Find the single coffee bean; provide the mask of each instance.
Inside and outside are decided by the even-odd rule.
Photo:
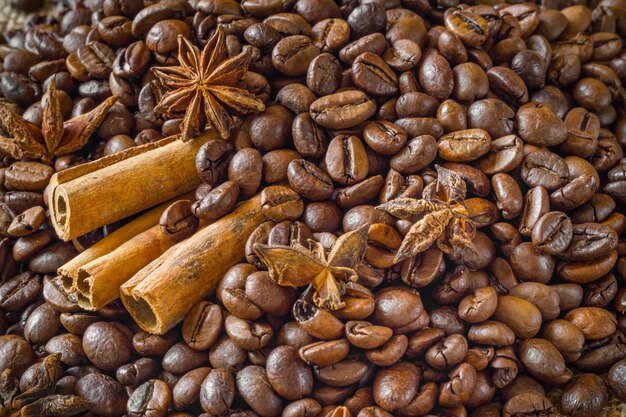
[[[564,411],[573,416],[590,416],[599,414],[609,399],[609,393],[605,383],[600,376],[593,374],[580,374],[573,378],[566,388],[561,399],[561,406]]]
[[[491,144],[491,138],[487,132],[481,129],[469,129],[447,134],[440,138],[438,144],[438,153],[440,157],[446,160],[455,162],[470,161],[478,158],[489,152]]]
[[[388,96],[397,92],[398,79],[394,72],[381,57],[370,52],[365,52],[356,58],[352,64],[352,78],[356,86],[368,93],[377,96]]]
[[[170,405],[172,400],[170,387],[163,380],[153,379],[139,386],[131,395],[128,400],[127,409],[129,417],[136,417],[146,415],[148,412],[156,416],[161,415],[165,415]]]
[[[207,350],[213,345],[219,336],[222,328],[222,312],[218,305],[204,301],[195,305],[184,317],[182,329],[182,334],[183,338],[188,345],[194,349],[199,350]]]
[[[199,224],[199,219],[192,212],[192,202],[188,200],[179,200],[168,207],[162,214],[159,222],[162,233],[165,235],[175,243],[179,242],[193,235],[198,228]]]
[[[201,200],[197,201],[191,205],[191,212],[197,217],[209,221],[215,220],[229,213],[233,208],[237,202],[240,194],[240,189],[238,184],[234,181],[225,181],[222,184],[208,192]]]
[[[294,190],[304,197],[316,201],[321,201],[327,199],[332,195],[333,189],[332,181],[330,177],[315,165],[307,161],[301,159],[290,162],[288,169],[288,179],[289,183]]]
[[[364,146],[360,140],[355,136],[340,135],[335,137],[329,144],[325,159],[326,170],[332,179],[339,183],[346,185],[351,185],[362,180],[366,177],[368,168],[368,161]]]
[[[571,220],[564,213],[555,211],[547,213],[537,220],[532,229],[532,240],[534,245],[542,252],[551,255],[558,255],[564,252],[570,244],[573,236],[573,229]]]
[[[226,369],[214,369],[209,371],[200,388],[199,396],[201,405],[203,410],[216,415],[223,414],[231,406],[234,399],[235,387],[235,380],[232,372]]]
[[[376,107],[373,101],[360,91],[354,90],[349,90],[338,93],[331,94],[320,98],[311,104],[310,111],[312,117],[315,122],[321,126],[333,129],[342,129],[352,127],[368,119],[375,113]]]
[[[461,38],[468,47],[476,47],[482,45],[487,39],[489,37],[490,31],[488,22],[481,15],[463,10],[452,10],[451,12],[446,14],[444,21],[446,28]]]

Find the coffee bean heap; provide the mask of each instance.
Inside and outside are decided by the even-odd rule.
[[[84,149],[48,164],[4,159],[1,171],[0,245],[0,372],[10,368],[28,389],[37,362],[50,353],[60,354],[61,371],[54,393],[80,396],[91,405],[85,416],[379,417],[450,416],[596,416],[607,405],[626,401],[626,216],[625,101],[626,59],[621,36],[626,35],[626,1],[545,0],[542,4],[413,0],[164,0],[75,0],[58,3],[56,13],[29,21],[25,29],[3,34],[0,94],[29,122],[42,126],[42,93],[52,81],[56,83],[65,120],[87,112],[112,94],[120,98]],[[197,153],[196,166],[202,182],[193,204],[179,203],[160,221],[166,231],[183,239],[199,224],[189,213],[211,222],[230,212],[237,203],[263,190],[263,209],[268,218],[249,238],[245,259],[226,274],[212,297],[193,306],[181,324],[162,336],[141,332],[118,301],[95,313],[83,312],[64,294],[54,273],[60,265],[119,226],[112,224],[66,244],[57,241],[48,223],[43,192],[53,172],[180,132],[180,120],[153,111],[165,91],[150,68],[177,64],[178,34],[201,48],[220,24],[225,29],[229,57],[250,49],[251,61],[242,85],[267,104],[263,112],[240,119],[229,141],[211,140]],[[277,286],[253,249],[257,243],[275,247],[314,240],[329,252],[339,236],[368,224],[367,248],[355,282],[346,286],[341,309],[328,311],[312,303],[310,288]],[[394,264],[398,249],[413,224],[375,208],[400,198],[421,199],[423,190],[437,180],[436,164],[461,176],[468,189],[463,203],[476,230],[472,248],[442,252],[437,245]],[[288,183],[294,192],[267,186]],[[559,400],[549,395],[554,388],[563,392]]]

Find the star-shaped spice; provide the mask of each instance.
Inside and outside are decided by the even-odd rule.
[[[39,159],[45,162],[51,162],[54,157],[65,155],[76,151],[85,146],[91,136],[100,125],[106,116],[108,111],[117,100],[115,96],[110,97],[92,110],[67,121],[63,120],[59,95],[54,82],[50,82],[43,100],[44,105],[43,120],[41,129],[14,112],[8,104],[0,104],[0,127],[9,137],[0,136],[0,152],[15,159]]]
[[[71,395],[59,395],[54,393],[59,376],[59,368],[60,354],[56,353],[48,356],[41,362],[35,365],[35,369],[27,379],[28,390],[19,393],[20,383],[13,375],[11,369],[7,369],[0,374],[0,416],[5,417],[69,417],[87,410],[89,406],[87,401],[77,396]]]
[[[187,39],[180,35],[178,36],[179,47],[178,56],[179,66],[159,67],[154,69],[155,74],[169,91],[165,93],[155,110],[173,116],[184,115],[181,125],[182,139],[187,141],[200,133],[201,119],[205,118],[207,124],[216,129],[223,139],[227,139],[236,122],[228,111],[241,114],[264,110],[265,106],[254,94],[237,86],[246,74],[251,51],[248,47],[237,56],[227,59],[224,29],[219,25],[215,33],[209,40],[201,52]]]
[[[424,190],[422,199],[402,198],[393,200],[376,207],[398,218],[407,220],[413,223],[396,254],[394,261],[396,263],[426,250],[434,243],[445,253],[451,254],[455,249],[465,249],[473,247],[472,240],[475,234],[475,227],[468,217],[468,211],[464,204],[466,192],[466,185],[462,178],[455,172],[436,165],[438,176],[437,180],[427,186]]]
[[[358,275],[355,270],[363,258],[367,245],[367,238],[368,226],[363,226],[339,237],[328,255],[325,250],[319,242],[310,241],[312,250],[294,242],[291,246],[255,244],[254,250],[261,260],[269,269],[270,276],[277,284],[285,286],[298,287],[311,284],[314,288],[313,300],[318,307],[331,310],[337,310],[344,306],[342,299],[347,281],[356,281]]]

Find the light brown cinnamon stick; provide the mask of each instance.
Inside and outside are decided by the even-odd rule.
[[[60,238],[67,241],[97,228],[114,222],[175,197],[196,187],[200,182],[195,167],[195,156],[201,145],[210,139],[219,137],[213,130],[209,130],[192,141],[184,142],[173,136],[154,143],[138,146],[110,156],[57,173],[52,178],[48,189],[52,224]]]
[[[171,200],[150,210],[116,230],[84,251],[62,266],[57,271],[63,283],[64,289],[68,292],[72,292],[76,291],[76,280],[79,268],[98,258],[108,254],[133,237],[159,224],[160,217],[163,212],[174,200]]]
[[[157,334],[163,334],[181,321],[185,314],[194,304],[207,296],[215,287],[226,271],[235,264],[243,259],[245,242],[250,234],[264,219],[261,209],[260,195],[256,195],[236,208],[234,212],[213,223],[186,240],[174,246],[140,271],[120,288],[120,297],[127,309],[140,327],[146,331]]]
[[[162,232],[158,224],[133,237],[111,252],[84,265],[78,269],[76,280],[77,300],[80,307],[89,310],[97,310],[118,298],[120,286],[140,270],[173,246],[174,242]]]

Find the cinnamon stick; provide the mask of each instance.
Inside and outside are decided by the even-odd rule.
[[[245,242],[250,234],[264,219],[261,209],[260,195],[256,195],[239,206],[230,214],[201,230],[186,240],[172,247],[140,271],[120,288],[120,298],[131,315],[143,330],[157,334],[163,334],[181,321],[187,311],[197,302],[203,299],[211,292],[228,269],[243,259]]]
[[[111,252],[88,263],[79,268],[76,277],[77,302],[80,307],[87,310],[97,310],[118,298],[120,286],[140,270],[173,246],[174,242],[162,232],[160,226],[157,224],[128,240]]]
[[[59,268],[57,272],[61,278],[64,288],[68,292],[76,292],[76,280],[79,268],[98,258],[108,254],[133,237],[159,224],[160,217],[163,212],[174,200],[171,200],[150,210],[116,230],[81,253]]]
[[[178,140],[175,136],[133,148],[54,174],[48,187],[51,221],[60,239],[67,241],[97,228],[114,222],[156,205],[193,189],[200,183],[195,167],[195,157],[198,150],[203,143],[218,136],[212,129],[201,136],[186,142]]]

